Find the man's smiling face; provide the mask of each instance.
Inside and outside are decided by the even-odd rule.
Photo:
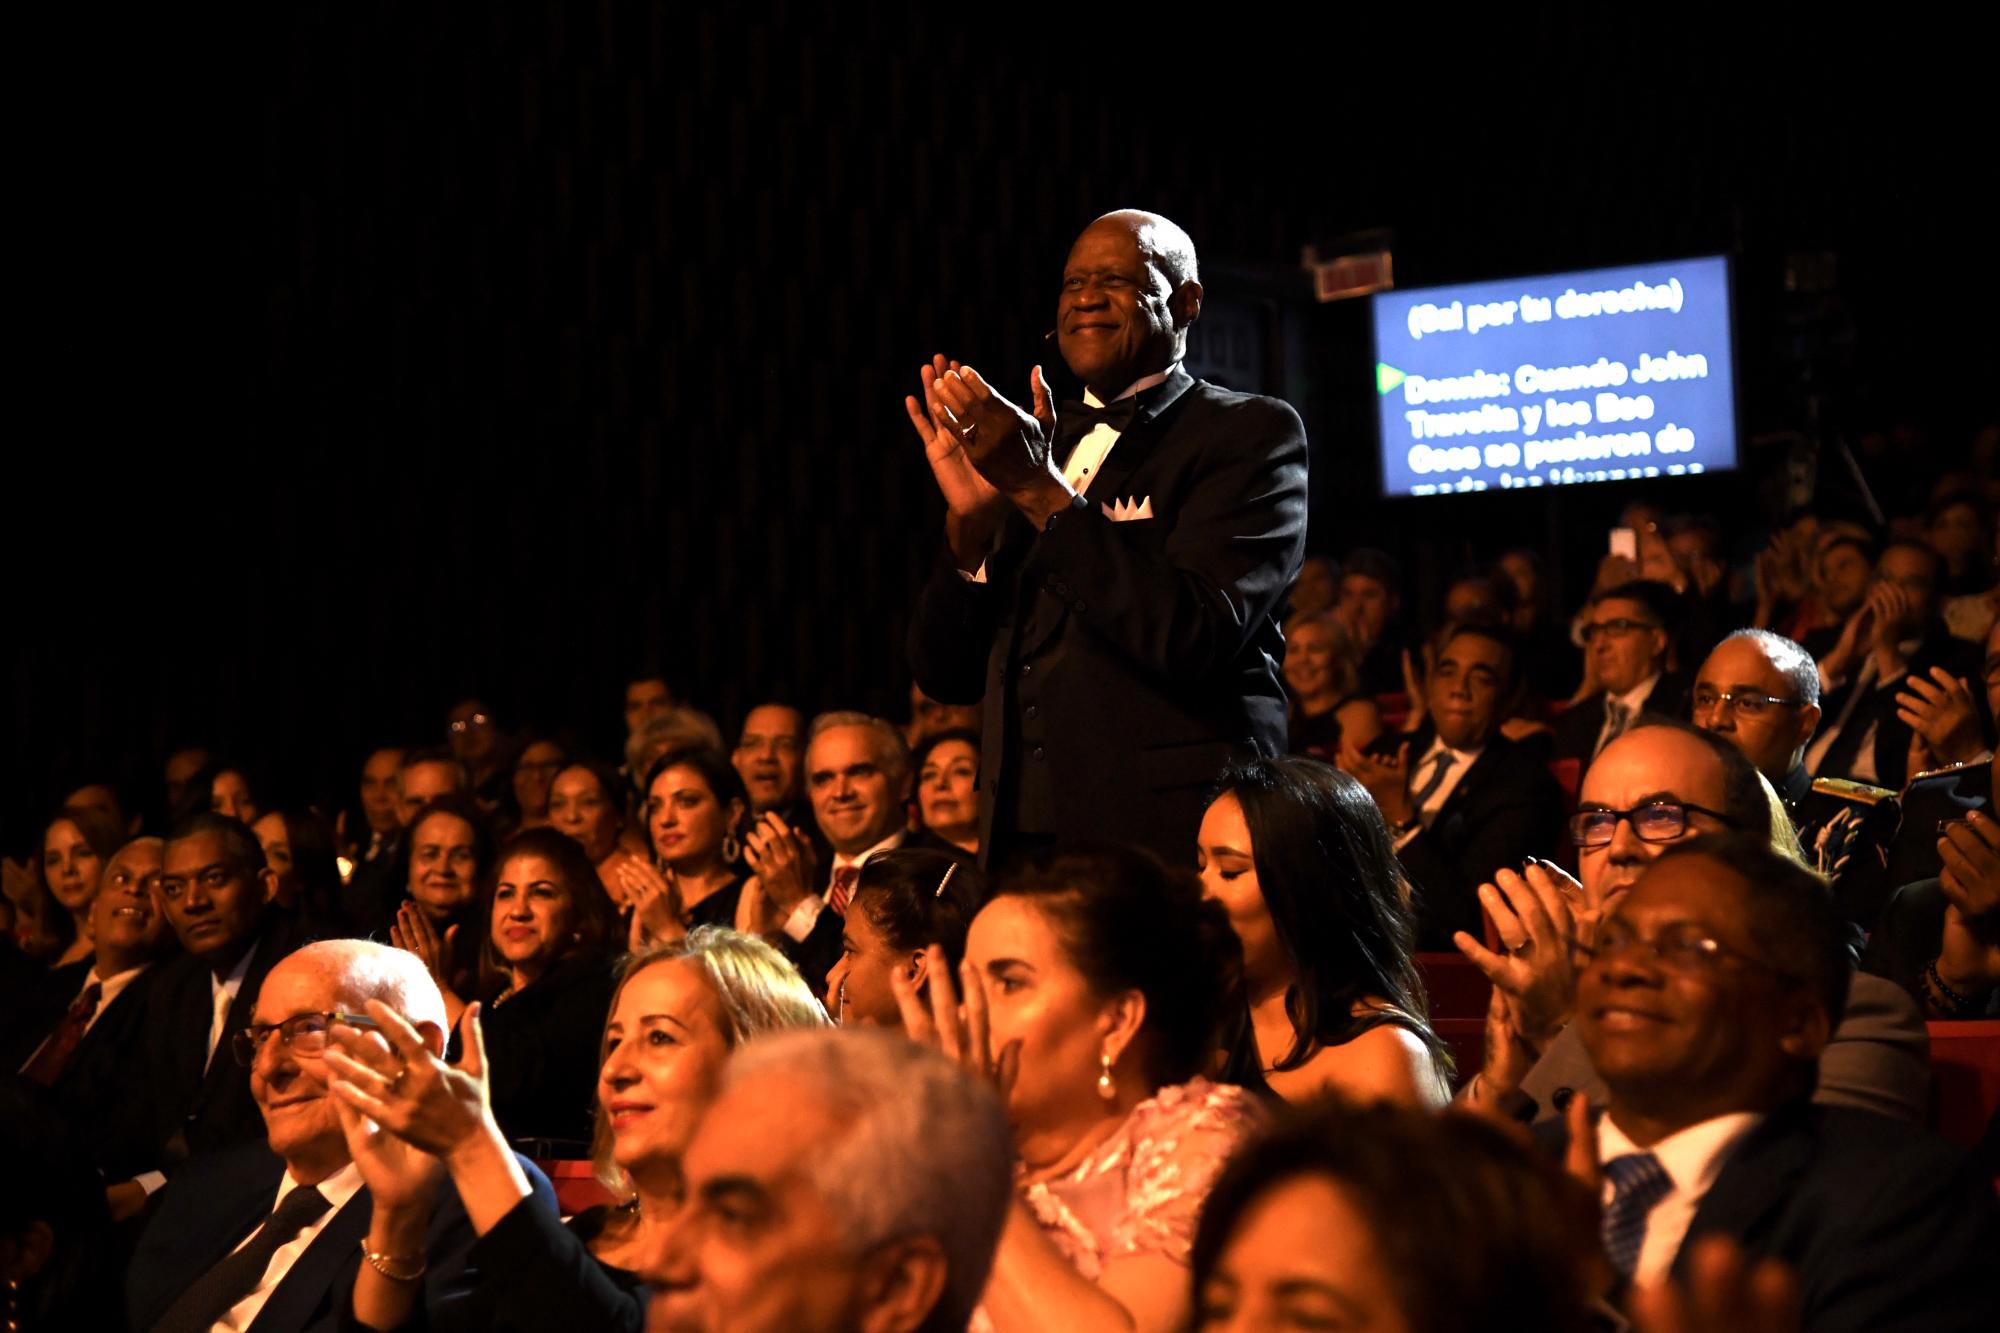
[[[250,1088],[266,1122],[268,1143],[274,1153],[288,1160],[318,1160],[346,1154],[345,1141],[327,1085],[331,1076],[322,1054],[302,1054],[286,1045],[275,1031],[264,1037],[250,1070]],[[310,956],[294,956],[275,966],[259,990],[252,1021],[258,1026],[275,1025],[308,1013],[360,1012],[367,997],[347,986]]]
[[[1073,246],[1065,265],[1057,318],[1058,343],[1063,358],[1073,372],[1103,398],[1117,394],[1141,377],[1162,370],[1173,361],[1179,343],[1172,306],[1174,289],[1166,273],[1143,252],[1136,222],[1114,217],[1099,220],[1084,231]]]

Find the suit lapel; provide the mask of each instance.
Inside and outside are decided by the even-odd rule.
[[[1462,803],[1472,800],[1486,783],[1500,762],[1502,749],[1508,742],[1496,732],[1479,755],[1451,790],[1431,826],[1437,827],[1464,809]]]
[[[1108,506],[1122,497],[1132,475],[1146,461],[1163,430],[1162,419],[1195,382],[1184,370],[1176,368],[1160,386],[1148,391],[1150,396],[1118,439],[1084,494],[1093,505]],[[1059,593],[1050,598],[1032,565],[1035,533],[1017,513],[1010,516],[1009,554],[1015,554],[1021,574],[1015,617],[1019,632],[1014,654],[1017,659],[1030,655],[1059,630],[1068,615],[1068,599]],[[1004,571],[1010,577],[1013,567]]]
[[[282,1160],[272,1155],[259,1155],[243,1171],[224,1175],[212,1173],[200,1180],[202,1211],[212,1210],[219,1223],[212,1229],[204,1222],[189,1226],[197,1210],[179,1208],[170,1191],[160,1196],[168,1227],[160,1230],[177,1243],[161,1252],[160,1262],[146,1265],[150,1269],[176,1273],[173,1286],[148,1293],[154,1308],[134,1311],[148,1327],[206,1273],[225,1258],[260,1225],[273,1208],[277,1186],[285,1170]]]
[[[1711,1232],[1728,1235],[1756,1253],[1773,1215],[1782,1211],[1791,1199],[1796,1183],[1810,1167],[1815,1143],[1805,1124],[1811,1104],[1801,1101],[1772,1113],[1733,1153],[1698,1206],[1672,1266],[1672,1275],[1679,1276],[1696,1239]]]
[[[1126,488],[1133,474],[1146,460],[1164,429],[1160,421],[1192,385],[1194,380],[1183,370],[1176,369],[1152,394],[1117,441],[1088,487],[1088,497],[1094,505],[1110,505],[1122,498],[1128,498]]]
[[[335,1288],[344,1266],[357,1255],[372,1218],[372,1199],[365,1186],[340,1209],[299,1257],[273,1291],[247,1333],[284,1333],[305,1328],[330,1295],[337,1296]]]

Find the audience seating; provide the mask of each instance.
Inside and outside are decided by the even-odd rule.
[[[2000,1105],[2000,1019],[1965,1021],[1935,1021],[1928,1024],[1934,1085],[1933,1125],[1944,1138],[1969,1148],[1977,1144]]]
[[[1483,1066],[1485,1027],[1484,1019],[1456,1018],[1434,1018],[1431,1025],[1453,1054],[1456,1067],[1453,1079],[1454,1086],[1461,1086]]]
[[[614,1204],[618,1201],[596,1177],[593,1163],[587,1160],[551,1160],[536,1161],[536,1165],[549,1179],[555,1191],[560,1214],[566,1218],[601,1204]]]
[[[1483,1023],[1488,1008],[1492,986],[1483,973],[1470,960],[1455,952],[1419,952],[1414,957],[1428,997],[1430,1013],[1434,1021],[1449,1019],[1468,1019]]]

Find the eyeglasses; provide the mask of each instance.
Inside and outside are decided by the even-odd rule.
[[[485,729],[491,725],[491,720],[485,713],[475,713],[464,719],[451,720],[448,725],[449,731],[453,734],[462,734],[471,729]]]
[[[260,1024],[241,1029],[232,1034],[232,1050],[236,1063],[245,1068],[253,1066],[258,1053],[269,1035],[276,1033],[282,1046],[296,1055],[312,1056],[322,1054],[327,1047],[329,1030],[335,1021],[372,1030],[380,1026],[368,1016],[336,1011],[299,1014],[278,1024]]]
[[[1571,949],[1579,965],[1637,950],[1643,958],[1682,974],[1711,971],[1726,957],[1789,981],[1795,979],[1764,961],[1735,950],[1706,934],[1700,925],[1689,921],[1672,925],[1648,940],[1627,924],[1615,918],[1598,928],[1594,945],[1577,942]]]
[[[1796,709],[1803,706],[1800,700],[1780,698],[1757,692],[1745,691],[1718,691],[1708,686],[1697,686],[1692,695],[1693,710],[1698,713],[1708,712],[1722,705],[1730,706],[1738,715],[1747,719],[1759,718],[1778,708]]]
[[[1587,622],[1581,626],[1580,634],[1584,643],[1589,644],[1601,633],[1612,633],[1620,636],[1639,631],[1648,631],[1660,628],[1655,623],[1623,618],[1616,618],[1601,622]]]
[[[1580,847],[1605,846],[1611,841],[1620,822],[1629,819],[1635,833],[1643,842],[1668,842],[1680,837],[1686,831],[1688,814],[1695,813],[1706,815],[1731,828],[1737,827],[1736,821],[1721,812],[1692,804],[1668,801],[1655,801],[1627,810],[1584,810],[1570,817],[1569,830],[1574,843]]]

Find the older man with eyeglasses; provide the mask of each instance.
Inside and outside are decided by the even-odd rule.
[[[1780,1260],[1796,1282],[1800,1327],[1816,1330],[1968,1329],[2000,1326],[2000,1289],[1991,1280],[1992,1257],[2000,1248],[2000,1216],[1990,1189],[1960,1153],[1919,1126],[1811,1099],[1817,1066],[1848,1001],[1852,974],[1846,927],[1822,881],[1750,834],[1721,834],[1680,841],[1650,863],[1637,883],[1619,896],[1582,955],[1575,1028],[1605,1090],[1567,1118],[1570,1161],[1593,1160],[1601,1173],[1601,1237],[1606,1258],[1619,1277],[1650,1285],[1688,1273],[1697,1244],[1723,1236],[1753,1258]]]
[[[1732,832],[1773,844],[1773,803],[1769,788],[1741,753],[1720,736],[1678,723],[1647,723],[1607,746],[1585,777],[1569,830],[1578,850],[1580,878],[1572,878],[1547,862],[1532,862],[1519,873],[1503,871],[1479,890],[1482,903],[1495,922],[1502,950],[1498,954],[1463,932],[1454,941],[1495,983],[1484,1066],[1459,1099],[1537,1120],[1555,1117],[1576,1091],[1601,1096],[1602,1085],[1575,1031],[1577,951],[1667,847]],[[1912,1120],[1923,1119],[1929,1100],[1928,1042],[1921,1015],[1902,989],[1875,977],[1857,976],[1843,1018],[1819,1064],[1818,1100]]]
[[[374,998],[408,1017],[435,1053],[445,1049],[445,1007],[435,983],[413,954],[364,940],[336,940],[307,945],[274,966],[257,995],[252,1021],[230,1033],[225,1058],[248,1070],[249,1085],[266,1127],[266,1140],[193,1158],[159,1194],[128,1271],[127,1306],[133,1328],[170,1333],[203,1333],[217,1326],[271,1333],[332,1330],[356,1324],[357,1280],[367,1265],[367,1283],[420,1286],[431,1327],[491,1327],[493,1312],[479,1308],[478,1275],[467,1262],[473,1230],[441,1171],[425,1184],[423,1198],[408,1198],[405,1173],[379,1170],[375,1163],[397,1148],[365,1121],[341,1115],[329,1091],[328,1032],[335,1021],[372,1028],[362,1010]],[[542,1204],[555,1207],[547,1181],[526,1162],[521,1163]]]

